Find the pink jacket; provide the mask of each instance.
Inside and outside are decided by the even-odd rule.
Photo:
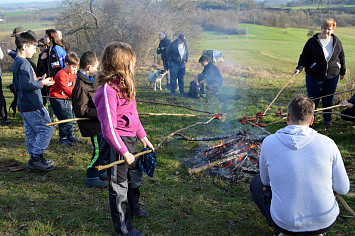
[[[127,147],[123,142],[120,136],[127,136],[132,137],[137,136],[138,140],[144,138],[146,134],[142,125],[139,119],[135,98],[127,104],[125,99],[121,99],[116,91],[111,87],[107,84],[106,84],[98,89],[95,94],[95,105],[97,109],[98,117],[101,123],[101,128],[103,136],[110,145],[115,149],[118,154],[122,155],[127,152]],[[115,83],[117,86],[119,85]]]

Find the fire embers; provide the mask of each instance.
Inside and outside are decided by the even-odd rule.
[[[221,144],[202,150],[195,156],[195,168],[189,169],[190,175],[206,170],[212,175],[218,176],[229,181],[234,181],[255,174],[259,172],[259,159],[261,143],[265,136],[253,136],[246,133],[239,133],[228,138],[221,139]]]

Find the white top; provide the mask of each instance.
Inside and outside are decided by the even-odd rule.
[[[178,49],[181,59],[182,60],[184,56],[185,52],[185,44],[183,43],[178,45]]]
[[[330,39],[319,39],[321,43],[324,54],[326,61],[329,61],[333,51],[333,37],[328,38]]]
[[[4,56],[2,51],[0,46],[0,60],[2,60]],[[0,77],[2,75],[2,71],[0,66]]]
[[[278,226],[292,232],[298,232],[313,231],[325,228],[331,225],[336,219],[339,213],[339,208],[333,192],[334,191],[340,194],[346,194],[350,188],[350,184],[341,155],[336,145],[332,139],[318,133],[310,127],[306,126],[289,125],[266,138],[262,144],[260,158],[260,174],[263,185],[271,186],[272,193],[272,197],[270,209],[271,217]]]

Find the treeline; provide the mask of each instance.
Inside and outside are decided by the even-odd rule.
[[[57,20],[58,29],[62,31],[66,40],[70,42],[72,50],[80,53],[87,50],[92,50],[99,54],[103,51],[105,45],[110,42],[115,41],[123,41],[131,44],[137,54],[139,59],[138,63],[152,63],[152,58],[157,57],[156,50],[159,43],[158,32],[163,31],[167,34],[169,39],[175,40],[178,34],[182,33],[186,36],[188,44],[200,35],[201,29],[194,21],[196,5],[196,1],[184,0],[161,0],[157,1],[145,0],[73,0],[66,0],[66,8]]]

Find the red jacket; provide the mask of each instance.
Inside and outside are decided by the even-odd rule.
[[[49,92],[51,97],[62,98],[67,98],[72,96],[72,91],[75,85],[76,74],[72,74],[68,73],[65,69],[61,69],[56,75],[54,79],[55,81],[54,85],[52,85]]]

